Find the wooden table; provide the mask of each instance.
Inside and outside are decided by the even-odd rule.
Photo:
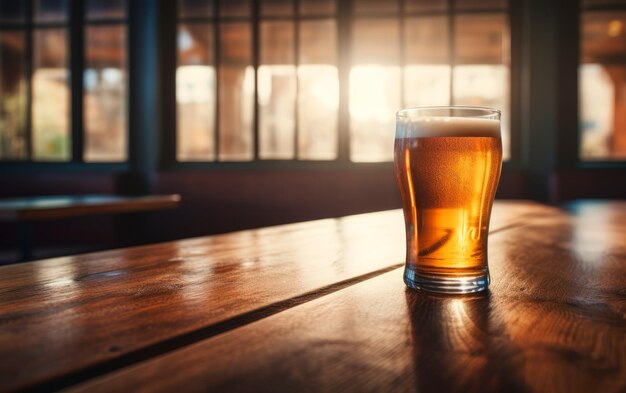
[[[571,205],[567,211],[530,202],[497,202],[493,215],[489,247],[492,284],[487,294],[450,297],[406,290],[402,281],[404,238],[401,211],[391,211],[287,225],[161,244],[0,267],[0,386],[2,391],[67,389],[74,392],[177,391],[341,391],[508,392],[626,392],[626,202],[593,202]]]
[[[107,214],[132,213],[154,210],[167,209],[177,207],[180,201],[180,195],[171,195],[131,196],[101,195],[57,196],[30,197],[0,200],[0,221],[12,221],[18,223],[19,246],[20,260],[24,261],[32,259],[32,222],[42,220],[61,219],[80,216]]]

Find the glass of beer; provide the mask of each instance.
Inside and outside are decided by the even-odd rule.
[[[411,288],[443,293],[465,293],[478,292],[486,289],[490,283],[487,251],[489,224],[492,206],[501,171],[502,151],[500,132],[500,111],[488,108],[452,106],[448,107],[422,107],[399,110],[396,115],[396,133],[394,158],[396,178],[402,197],[406,231],[406,263],[404,278],[406,285]]]

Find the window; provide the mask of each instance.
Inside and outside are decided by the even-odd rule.
[[[227,1],[179,0],[177,91],[177,160],[182,161],[234,161],[295,159],[300,160],[338,160],[339,140],[347,141],[350,160],[356,162],[391,161],[396,109],[401,107],[423,105],[471,105],[497,107],[503,111],[503,139],[505,158],[510,157],[509,106],[509,41],[508,4],[505,0],[439,0],[432,1],[416,0],[393,1],[354,0],[351,7],[341,8],[336,1],[291,0]],[[339,130],[340,107],[339,74],[347,75],[348,81],[346,116],[348,125]],[[338,34],[338,20],[349,23],[349,40],[341,40]],[[338,54],[347,54],[347,73],[338,69]],[[346,138],[339,138],[339,132],[348,134]]]
[[[626,160],[626,31],[626,2],[617,0],[583,0],[582,4],[581,25],[581,42],[579,75],[580,133],[579,157],[584,161],[611,160]]]
[[[502,127],[504,156],[509,159],[509,55],[508,18],[505,1],[409,1],[357,1],[353,3],[352,46],[352,67],[350,73],[350,148],[352,161],[385,161],[392,160],[391,135],[395,122],[394,113],[396,108],[426,105],[467,105],[495,107],[503,111]]]
[[[0,0],[0,161],[61,161],[113,162],[126,160],[127,121],[126,106],[126,45],[125,2],[121,0],[40,0],[24,1]],[[85,55],[79,61],[71,61],[81,53]],[[82,147],[72,145],[84,140]]]
[[[70,104],[69,88],[67,8],[65,2],[40,0],[31,3],[23,1],[4,1],[0,5],[0,11],[2,27],[0,31],[0,88],[1,92],[0,113],[0,158],[4,160],[20,160],[29,159],[47,161],[64,161],[70,158],[70,138],[69,134],[70,118],[69,108]]]
[[[265,0],[255,3],[248,1],[220,1],[180,0],[179,5],[178,46],[178,64],[176,74],[177,128],[177,160],[182,161],[248,161],[254,159],[302,159],[306,160],[333,159],[337,156],[338,91],[336,9],[334,1],[295,1]]]

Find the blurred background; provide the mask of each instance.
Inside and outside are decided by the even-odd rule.
[[[582,198],[626,198],[626,0],[348,0],[0,0],[0,198],[51,195],[119,194],[181,194],[183,203],[176,210],[144,214],[132,223],[144,243],[401,207],[391,164],[394,133],[394,113],[398,108],[425,105],[474,105],[501,109],[505,162],[498,198],[530,199],[555,204]],[[127,223],[112,215],[36,223],[34,235],[40,257],[115,246],[116,230]],[[0,223],[0,263],[12,260],[17,238],[14,223]]]

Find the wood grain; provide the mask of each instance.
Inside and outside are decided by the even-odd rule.
[[[493,281],[490,291],[483,295],[439,296],[406,290],[401,280],[401,268],[220,335],[74,387],[73,392],[124,391],[164,392],[179,389],[187,391],[299,391],[532,392],[626,392],[626,240],[626,223],[622,204],[591,209],[576,217],[563,212],[535,217],[524,225],[491,235],[490,260]]]
[[[245,324],[339,289],[402,265],[404,257],[404,229],[400,210],[316,221],[134,248],[0,267],[0,384],[6,391],[40,386],[59,387],[115,369]],[[496,203],[492,227],[494,231],[503,230],[538,215],[553,214],[552,210],[538,204],[522,202]]]
[[[109,195],[87,195],[83,196],[65,196],[21,198],[0,200],[0,221],[24,221],[48,219],[65,218],[88,215],[135,212],[175,208],[180,202],[180,195],[156,195],[136,197],[129,197]]]

